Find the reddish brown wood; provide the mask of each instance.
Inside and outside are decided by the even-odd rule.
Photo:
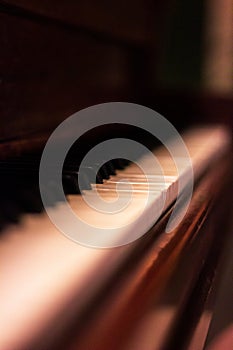
[[[131,45],[142,46],[154,45],[157,34],[156,28],[159,28],[163,17],[167,17],[165,10],[171,1],[155,1],[150,0],[128,1],[118,1],[114,0],[110,2],[103,0],[97,2],[93,0],[83,1],[74,1],[70,0],[66,1],[58,0],[56,4],[52,1],[42,2],[38,0],[29,1],[21,0],[9,0],[4,2],[10,6],[6,8],[27,14],[29,16],[35,14],[54,20],[88,30],[98,35],[115,40],[120,40]]]
[[[2,105],[1,120],[0,141],[13,140],[37,132],[39,135],[47,130],[52,131],[60,122],[73,113],[92,104],[125,98],[128,92],[133,90],[130,77],[131,72],[130,65],[130,51],[110,43],[104,43],[94,38],[88,37],[78,31],[59,28],[51,23],[43,24],[39,22],[0,13],[0,37],[2,57],[0,62],[1,80],[1,93],[0,100]]]

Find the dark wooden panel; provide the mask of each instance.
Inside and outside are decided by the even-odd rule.
[[[0,140],[4,140],[22,137],[35,132],[49,130],[72,113],[80,109],[96,103],[129,98],[129,93],[133,96],[131,59],[132,53],[128,48],[118,46],[110,43],[106,43],[78,31],[58,27],[53,23],[44,23],[1,13],[0,18],[0,34],[1,56],[0,66],[1,88],[0,102],[2,103]]]
[[[97,1],[93,0],[79,1],[68,0],[68,1],[59,0],[55,3],[52,1],[43,2],[38,0],[26,1],[28,0],[9,0],[4,3],[50,18],[58,20],[77,26],[84,28],[129,42],[139,45],[146,45],[154,43],[156,30],[157,25],[165,14],[164,7],[170,1],[162,2],[164,1],[143,0],[135,1],[131,0],[127,1],[117,0],[110,1],[104,0]]]

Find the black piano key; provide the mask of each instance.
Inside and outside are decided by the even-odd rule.
[[[32,213],[40,213],[43,209],[43,204],[41,199],[39,189],[37,185],[37,187],[33,186],[31,188],[25,186],[19,191],[17,200],[19,203],[22,211]]]
[[[105,163],[108,170],[109,175],[115,175],[116,173],[114,166],[112,161],[111,160]]]
[[[18,205],[13,200],[7,199],[5,197],[4,203],[1,203],[1,212],[2,216],[5,220],[5,222],[16,223],[18,223],[20,214],[20,209]]]
[[[94,169],[90,167],[86,167],[79,171],[73,171],[69,170],[63,171],[63,187],[65,194],[80,194],[82,189],[86,190],[91,189],[91,185],[89,180],[90,178],[90,174],[94,174]]]
[[[86,176],[84,180],[85,180],[84,185],[85,189],[91,189],[91,183],[93,179],[94,183],[103,183],[103,178],[104,180],[103,174],[98,171],[97,172],[96,166],[86,166],[88,167],[84,167],[80,168],[80,172],[84,174]]]
[[[107,168],[106,163],[104,164],[100,167],[98,172],[102,179],[108,179],[110,175],[108,170],[108,166]]]
[[[114,159],[113,158],[112,163],[115,169],[119,170],[123,170],[130,162],[128,160],[120,158],[116,158],[118,159]]]
[[[62,178],[63,183],[63,187],[65,194],[80,194],[80,191],[78,183],[78,173],[76,172],[67,172],[63,173],[63,180]]]
[[[34,156],[27,155],[0,161],[0,185],[1,189],[0,212],[0,228],[10,222],[18,222],[22,213],[40,213],[43,209],[43,205],[40,194],[38,172],[39,172],[40,156],[38,155]],[[116,175],[116,169],[123,169],[129,162],[124,159],[115,159],[105,162],[101,162],[102,166],[98,164],[93,164],[81,168],[80,171],[75,159],[70,159],[64,164],[63,171],[63,187],[65,194],[73,194],[77,195],[81,193],[80,189],[87,190],[91,189],[91,182],[98,184],[102,184],[104,179],[108,179],[112,175]],[[59,194],[57,184],[50,180],[46,187],[47,204],[52,207],[59,201],[63,200]],[[79,187],[78,176],[81,183]]]

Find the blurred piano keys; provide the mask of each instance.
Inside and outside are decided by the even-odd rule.
[[[220,189],[227,185],[227,156],[231,142],[228,133],[223,127],[193,129],[184,136],[192,158],[197,183],[189,210],[177,229],[168,234],[163,231],[172,208],[168,209],[177,195],[176,183],[177,175],[176,171],[171,174],[172,160],[162,148],[154,151],[162,165],[164,173],[171,177],[165,190],[168,196],[163,217],[154,226],[156,214],[148,219],[152,230],[140,239],[128,245],[110,249],[99,249],[85,247],[73,242],[62,235],[50,221],[46,214],[25,214],[18,225],[11,225],[2,232],[0,249],[1,271],[1,328],[0,347],[4,349],[23,349],[69,347],[69,341],[74,340],[74,348],[82,349],[91,348],[100,349],[112,347],[112,349],[135,348],[130,342],[139,342],[142,327],[150,321],[153,326],[152,334],[142,331],[144,349],[161,348],[170,339],[172,330],[178,323],[180,313],[196,284],[212,245],[219,237],[210,230],[203,235],[201,227],[211,209],[213,198],[219,195]],[[140,215],[141,226],[145,215],[144,200],[148,194],[144,186],[143,194],[134,193],[130,211],[128,208],[111,218],[110,223],[107,216],[99,215],[81,200],[81,195],[67,196],[71,206],[85,220],[91,219],[91,223],[97,225],[113,225],[126,224]],[[113,189],[117,182],[128,175],[137,177],[137,168],[132,164],[122,170],[118,170],[115,175],[101,185],[101,190],[111,188],[105,193],[109,200],[113,197]],[[62,211],[63,203],[58,203],[54,208]],[[86,191],[96,196],[96,188]],[[167,299],[174,298],[172,304],[167,304]],[[152,337],[158,326],[158,336]],[[217,168],[220,160],[222,165],[220,170]],[[152,302],[153,307],[148,312],[148,307]],[[153,204],[156,211],[156,195]],[[157,193],[164,189],[156,188]],[[226,181],[219,180],[226,176]],[[210,191],[214,186],[215,192]]]

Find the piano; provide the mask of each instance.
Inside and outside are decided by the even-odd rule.
[[[211,347],[216,337],[232,323],[231,300],[232,284],[229,280],[232,263],[232,221],[231,194],[232,166],[231,120],[232,96],[218,97],[198,92],[160,88],[158,79],[159,55],[166,27],[175,5],[168,1],[110,2],[86,2],[58,1],[56,5],[51,2],[44,4],[38,1],[11,0],[0,1],[2,61],[2,95],[3,108],[0,135],[0,186],[1,190],[0,209],[0,350],[104,349],[161,350],[178,349],[199,350]],[[76,242],[65,235],[52,223],[42,203],[39,188],[39,169],[42,153],[48,139],[55,128],[72,114],[90,106],[112,101],[124,101],[148,106],[161,113],[178,129],[189,151],[194,173],[192,199],[186,209],[186,185],[179,191],[179,182],[189,169],[187,162],[180,163],[180,174],[168,150],[145,130],[121,124],[113,124],[90,130],[72,146],[64,163],[62,178],[66,199],[75,214],[83,220],[103,229],[118,227],[123,239],[120,244],[105,246]],[[118,158],[105,162],[98,169],[95,183],[88,182],[88,174],[96,170],[96,164],[90,164],[84,170],[84,188],[80,189],[77,179],[83,157],[100,142],[120,137],[133,140],[145,146],[161,165],[160,172],[155,173],[149,161],[147,153],[138,155],[138,165],[125,159]],[[94,202],[99,196],[109,203],[120,196],[123,203],[130,197],[131,203],[122,211],[111,216],[96,212],[84,199]],[[49,209],[66,222],[65,202],[56,196],[56,187],[51,186],[48,192]],[[178,224],[169,231],[168,226],[178,197],[179,203],[175,218]],[[169,140],[168,145],[176,152],[177,140]],[[129,234],[137,238],[126,241]],[[221,308],[230,308],[222,315]],[[159,210],[163,198],[163,211]],[[146,169],[146,176],[140,169]]]

